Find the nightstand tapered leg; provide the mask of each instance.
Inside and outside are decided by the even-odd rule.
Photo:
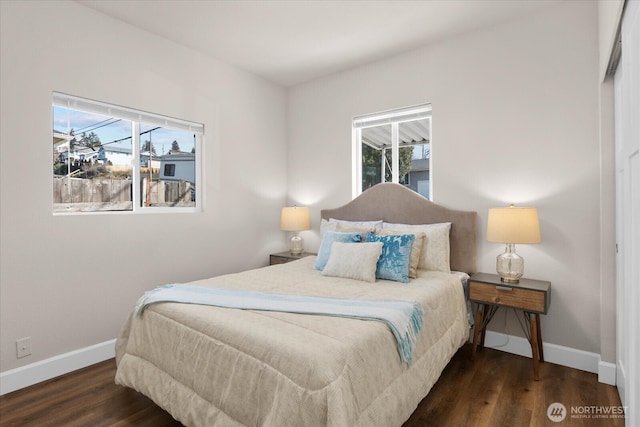
[[[533,366],[534,378],[537,382],[539,379],[539,338],[539,328],[537,324],[537,320],[538,316],[526,316],[529,318],[531,343]]]
[[[541,335],[541,331],[540,316],[537,312],[535,315],[535,319],[537,327],[537,334],[538,346],[539,360],[544,363],[543,344],[542,338]]]
[[[493,314],[490,310],[488,305],[484,304],[482,311],[483,315],[482,316],[482,323],[480,327],[480,348],[484,348],[485,343],[486,331],[488,324],[493,316]]]
[[[472,348],[472,354],[471,359],[474,360],[477,348],[480,331],[482,329],[483,319],[485,307],[484,305],[478,304],[475,320],[474,331],[474,336]],[[481,347],[484,343],[482,341]]]

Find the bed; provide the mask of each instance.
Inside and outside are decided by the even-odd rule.
[[[410,364],[399,356],[397,343],[388,326],[380,321],[274,311],[244,310],[205,305],[164,302],[149,305],[140,317],[132,313],[126,322],[116,343],[117,383],[142,392],[184,425],[217,427],[238,426],[401,426],[427,394],[455,352],[469,339],[469,324],[461,277],[475,272],[476,213],[450,210],[435,204],[398,184],[378,184],[341,208],[322,210],[323,242],[329,235],[342,236],[370,226],[370,221],[396,224],[387,231],[403,238],[408,234],[419,236],[422,231],[410,225],[448,224],[449,272],[415,268],[409,283],[377,278],[374,282],[345,278],[343,273],[324,274],[337,261],[330,255],[323,270],[316,269],[324,252],[297,261],[191,282],[196,286],[335,298],[415,301],[423,310],[423,325],[416,338]],[[366,241],[369,248],[384,246]]]

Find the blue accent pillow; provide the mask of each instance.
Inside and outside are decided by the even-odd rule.
[[[365,242],[382,242],[383,246],[381,255],[377,263],[376,277],[380,279],[384,279],[396,281],[404,283],[409,283],[409,270],[412,246],[415,239],[415,234],[385,235],[380,235],[368,234]]]
[[[325,267],[329,259],[332,244],[335,242],[348,243],[358,243],[362,241],[364,233],[342,232],[331,231],[327,230],[323,235],[323,238],[318,253],[314,266],[316,270],[322,271]]]

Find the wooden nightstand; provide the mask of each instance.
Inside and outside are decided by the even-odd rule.
[[[304,252],[298,255],[292,255],[289,251],[274,254],[270,254],[270,260],[269,265],[283,264],[289,262],[293,261],[309,256],[315,256],[315,253]]]
[[[513,308],[517,317],[519,310],[529,326],[528,330],[518,316],[520,324],[531,345],[534,376],[534,380],[539,380],[539,362],[544,362],[543,350],[540,321],[540,314],[546,314],[549,307],[551,282],[535,280],[521,278],[518,284],[502,282],[497,274],[475,273],[469,280],[469,299],[477,304],[477,308],[472,353],[472,358],[475,356],[479,340],[481,349],[483,347],[487,327],[499,307]]]

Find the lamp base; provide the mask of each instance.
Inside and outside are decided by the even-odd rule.
[[[290,245],[289,247],[291,255],[298,255],[302,254],[304,249],[303,247],[304,243],[303,238],[296,233],[291,239],[290,241]]]
[[[512,283],[517,284],[522,276],[524,269],[524,259],[515,252],[515,244],[506,244],[505,252],[497,256],[496,266],[496,270],[502,281],[506,283]]]

